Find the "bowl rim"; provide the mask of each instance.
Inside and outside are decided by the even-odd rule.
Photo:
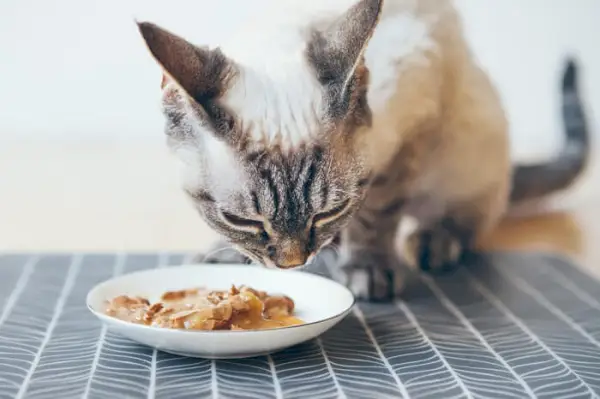
[[[281,270],[267,269],[260,266],[231,264],[186,264],[182,265],[170,266],[167,268],[150,268],[127,273],[112,277],[97,284],[89,290],[86,299],[86,305],[90,312],[101,320],[106,323],[117,325],[131,329],[137,329],[141,331],[153,331],[159,334],[182,334],[195,335],[199,334],[206,335],[225,335],[232,334],[236,336],[252,334],[268,334],[281,332],[296,329],[307,328],[343,317],[350,313],[356,304],[356,298],[347,287],[332,279],[319,275],[305,272],[301,270]],[[153,271],[172,270],[184,268],[195,268],[212,267],[245,268],[252,267],[259,268],[269,273],[299,273],[310,278],[325,280],[336,285],[347,293],[351,299],[351,303],[341,311],[331,316],[310,322],[296,325],[275,328],[251,330],[196,330],[184,329],[164,328],[134,323],[123,320],[104,314],[93,307],[91,303],[92,297],[95,293],[116,280],[126,277],[130,278],[140,274],[146,274]]]

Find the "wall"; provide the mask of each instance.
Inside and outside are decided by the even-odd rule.
[[[245,17],[260,10],[261,0],[175,1],[166,2],[157,0],[100,1],[58,0],[44,2],[37,0],[2,0],[0,16],[0,74],[3,78],[0,93],[0,139],[55,140],[90,140],[104,139],[161,141],[162,120],[157,105],[160,73],[145,49],[135,28],[134,18],[149,19],[158,22],[199,43],[214,43]],[[587,99],[594,109],[600,109],[600,53],[593,38],[600,38],[600,27],[596,20],[600,13],[600,0],[458,0],[457,4],[463,12],[468,35],[482,64],[487,67],[499,86],[513,125],[514,148],[517,155],[533,155],[546,153],[559,146],[561,129],[558,108],[557,87],[562,58],[565,53],[579,53],[584,67]]]

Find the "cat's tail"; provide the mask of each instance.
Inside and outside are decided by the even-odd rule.
[[[550,194],[569,188],[585,170],[590,157],[590,136],[578,85],[578,68],[574,59],[569,59],[563,75],[562,86],[562,114],[566,140],[561,151],[554,159],[544,163],[529,165],[516,165],[513,171],[512,189],[510,198],[511,204],[517,204],[530,200],[538,199]]]

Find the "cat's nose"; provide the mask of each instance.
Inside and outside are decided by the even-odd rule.
[[[277,266],[285,269],[292,268],[304,265],[305,264],[307,260],[307,256],[300,256],[298,257],[290,258],[286,258],[278,263]]]
[[[281,247],[276,257],[276,263],[279,268],[287,269],[296,267],[304,265],[308,259],[308,255],[305,250],[304,246],[299,243],[290,243]]]

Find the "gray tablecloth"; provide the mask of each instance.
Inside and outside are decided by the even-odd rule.
[[[340,324],[319,339],[270,356],[236,361],[215,361],[177,357],[140,346],[107,330],[85,308],[85,295],[94,285],[115,275],[165,264],[180,265],[184,257],[178,254],[82,255],[0,255],[0,398],[312,398],[453,398],[466,397],[511,398],[544,397],[555,399],[599,397],[600,391],[600,284],[564,260],[541,254],[497,254],[475,259],[453,275],[437,277],[416,276],[404,300],[391,304],[361,304]]]

